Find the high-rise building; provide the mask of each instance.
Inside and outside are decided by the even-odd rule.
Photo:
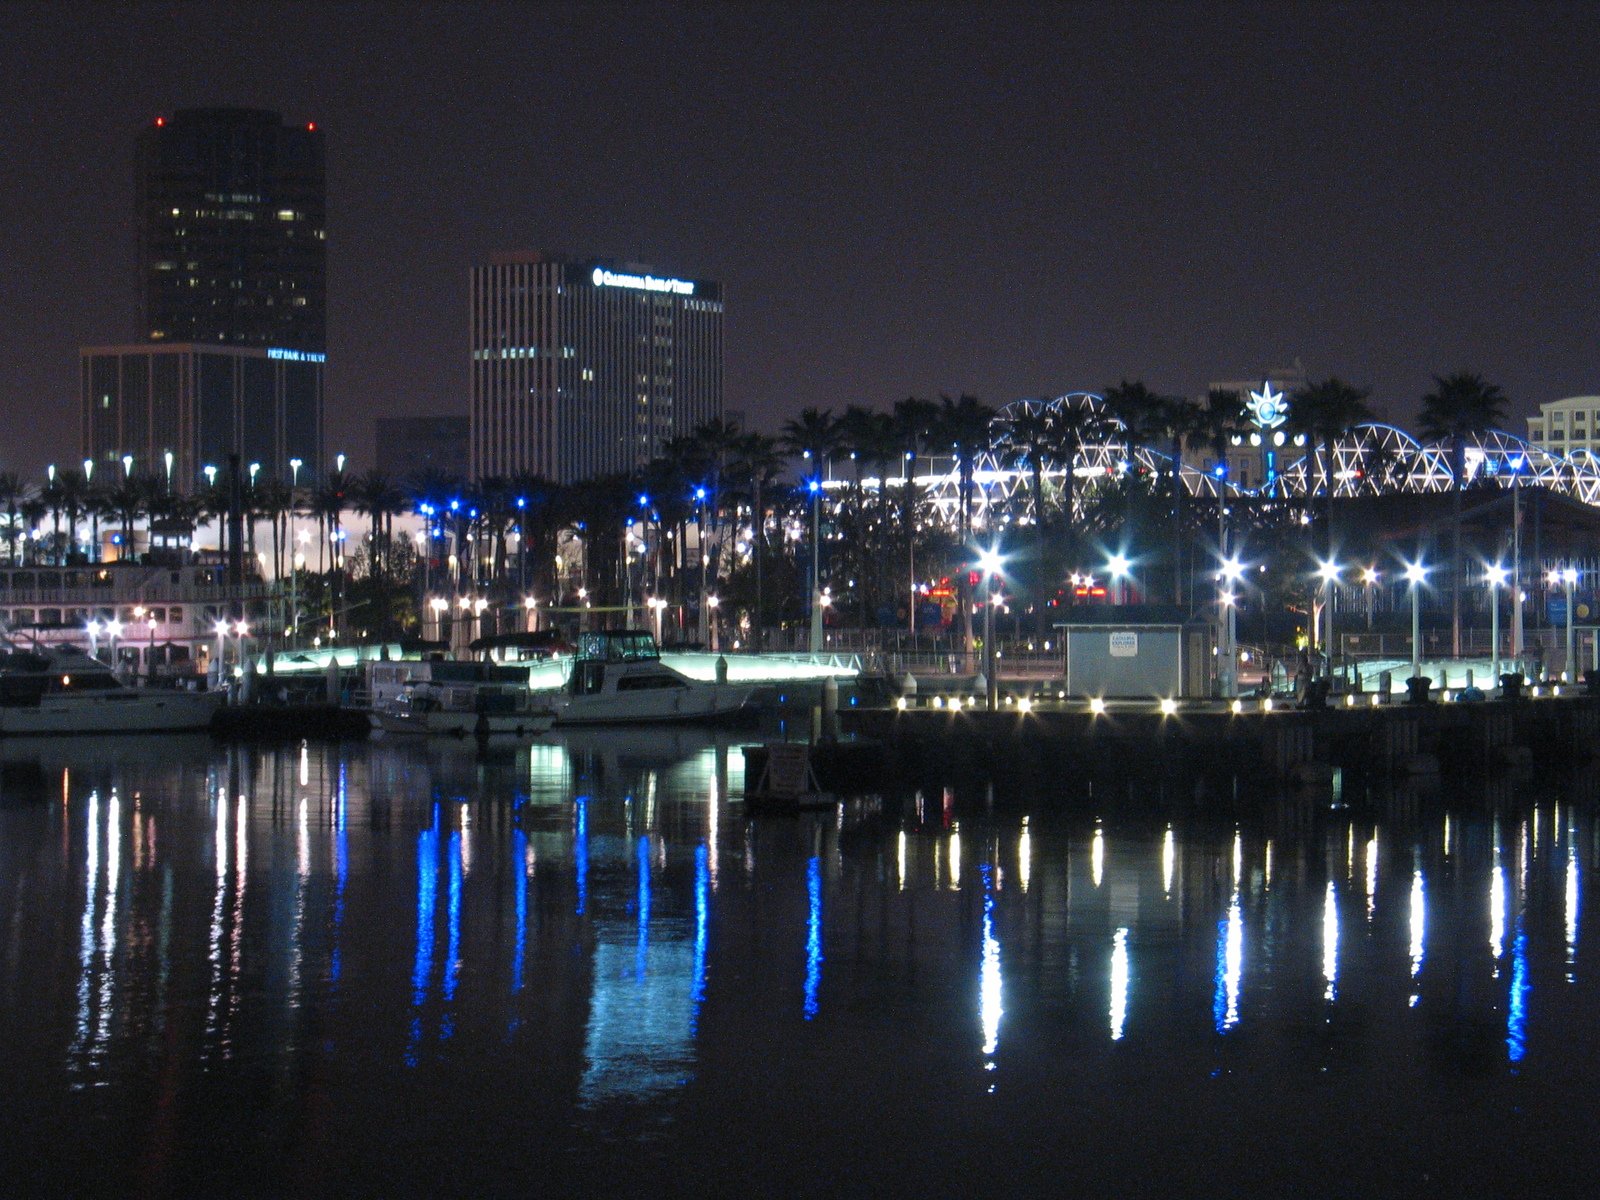
[[[465,477],[468,471],[467,450],[469,439],[469,422],[466,416],[435,416],[418,417],[381,417],[375,419],[375,468],[397,480],[426,473],[449,477]]]
[[[238,454],[242,469],[255,462],[265,477],[304,485],[322,477],[323,355],[316,351],[189,344],[145,344],[81,349],[81,452],[106,472],[120,472],[125,455],[140,474],[167,471],[174,491],[189,493],[202,483],[207,466],[225,471],[229,455]]]
[[[474,478],[528,474],[564,483],[633,470],[661,454],[664,443],[723,413],[723,297],[719,283],[661,276],[642,266],[523,253],[499,255],[470,273],[470,469]]]
[[[247,109],[186,109],[156,120],[139,135],[136,166],[138,265],[144,339],[170,343],[204,343],[323,352],[326,348],[324,138],[314,125],[288,126],[277,113]]]

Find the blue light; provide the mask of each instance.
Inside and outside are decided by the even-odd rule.
[[[447,913],[448,944],[444,966],[443,997],[447,1002],[454,1000],[460,969],[462,866],[462,849],[460,832],[451,832],[448,845],[448,861],[449,867]],[[441,1037],[449,1037],[449,1024],[441,1033]]]
[[[647,494],[640,494],[638,497],[638,502],[641,507],[647,506],[649,501]]]
[[[346,829],[347,801],[347,783],[346,764],[340,762],[334,816],[335,836],[335,894],[333,916],[333,942],[330,967],[330,979],[336,983],[340,980],[342,969],[341,935],[345,909],[344,893],[348,876],[348,837]]]
[[[434,937],[435,901],[437,877],[438,807],[434,805],[434,825],[418,835],[417,852],[417,919],[415,952],[412,982],[412,1001],[413,1013],[404,1061],[408,1067],[416,1067],[422,1028],[422,1010],[427,998],[428,981],[431,975]]]
[[[706,489],[702,486],[695,488],[695,498],[700,501],[704,501],[706,499],[707,495]]]
[[[586,909],[588,861],[587,796],[579,795],[575,801],[575,823],[574,846],[575,876],[577,896],[576,915],[583,915]]]
[[[806,966],[804,1008],[804,1020],[813,1020],[819,1011],[819,995],[823,960],[821,866],[820,857],[813,857],[808,860],[807,876],[808,912],[806,950]]]
[[[636,854],[638,874],[637,935],[636,960],[635,964],[636,978],[642,981],[647,974],[648,941],[651,898],[650,846],[648,837],[641,836],[637,839]]]
[[[1526,1035],[1527,997],[1530,987],[1527,976],[1526,935],[1523,925],[1523,917],[1519,915],[1512,953],[1513,961],[1509,1000],[1506,1043],[1508,1048],[1508,1058],[1511,1063],[1520,1063],[1526,1054]]]
[[[450,507],[452,511],[459,511],[460,505],[460,500],[450,500]]]
[[[1213,475],[1220,480],[1226,476],[1226,468],[1225,464],[1219,463],[1213,469]]]
[[[520,510],[526,507],[526,497],[518,497],[516,501],[516,507]]]
[[[705,997],[707,941],[709,901],[709,871],[707,846],[703,842],[695,848],[695,915],[693,981],[691,993],[692,1009],[690,1025],[692,1036],[697,1030],[699,1011]]]
[[[809,480],[808,481],[808,489],[810,493],[815,494],[820,491],[820,482],[814,478]]]

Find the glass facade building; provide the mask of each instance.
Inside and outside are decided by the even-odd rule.
[[[167,452],[173,454],[172,487],[190,493],[203,481],[206,465],[224,468],[230,454],[238,453],[242,465],[258,462],[265,477],[292,482],[291,459],[302,460],[297,480],[302,486],[322,476],[323,354],[310,351],[186,344],[97,347],[80,350],[82,455],[108,471],[121,469],[121,458],[131,454],[139,472],[165,472]]]
[[[229,108],[185,110],[158,119],[139,136],[136,158],[138,263],[142,318],[141,337],[154,342],[219,344],[320,352],[326,349],[324,137],[313,125],[287,126],[276,112]]]
[[[526,253],[500,255],[470,273],[470,468],[473,478],[536,475],[561,484],[634,470],[659,455],[666,442],[723,415],[723,294],[716,282],[658,276],[648,267]]]

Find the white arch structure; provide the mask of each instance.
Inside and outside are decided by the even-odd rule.
[[[1332,485],[1335,497],[1448,491],[1452,484],[1447,444],[1424,444],[1396,426],[1374,421],[1359,425],[1331,446]],[[1600,505],[1600,459],[1581,451],[1569,458],[1555,454],[1508,433],[1496,431],[1469,444],[1464,455],[1468,482],[1508,487],[1515,483],[1546,487],[1583,503]],[[1216,497],[1219,487],[1238,497],[1292,500],[1323,493],[1326,477],[1321,447],[1309,447],[1264,485],[1248,489],[1188,464],[1180,464],[1179,478],[1191,496]],[[1093,481],[1141,467],[1161,477],[1171,470],[1172,456],[1152,448],[1138,447],[1130,454],[1125,440],[1112,436],[1083,447],[1074,466],[1081,494]],[[1000,454],[986,450],[975,463],[973,507],[975,522],[986,525],[989,508],[1003,509],[1014,521],[1013,498],[1025,499],[1031,485],[1030,472],[1007,466]],[[947,456],[935,456],[932,471],[914,476],[937,513],[952,520],[959,501],[959,477],[954,463]],[[1022,413],[1078,405],[1105,415],[1102,398],[1094,393],[1072,392],[1051,400],[1021,400],[1003,408],[996,421]],[[1058,489],[1065,473],[1061,466],[1044,471],[1046,482]]]

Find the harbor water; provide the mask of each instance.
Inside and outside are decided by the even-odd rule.
[[[1600,846],[1593,775],[1495,777],[1460,789],[1374,795],[1222,797],[1133,786],[1096,801],[1071,785],[1017,796],[930,781],[834,813],[747,819],[740,734],[625,730],[551,735],[529,746],[422,740],[243,748],[196,737],[0,744],[0,1137],[7,1195],[314,1196],[691,1194],[1587,1195],[1600,1162],[1588,1120],[1600,1073],[1600,947],[1589,929]]]

